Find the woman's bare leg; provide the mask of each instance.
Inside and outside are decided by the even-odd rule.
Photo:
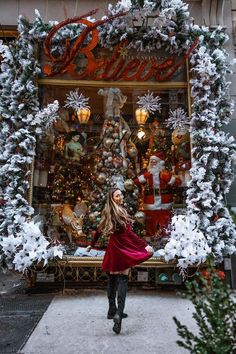
[[[110,274],[119,274],[128,275],[130,270],[130,268],[124,270],[123,271],[115,272],[110,272]]]

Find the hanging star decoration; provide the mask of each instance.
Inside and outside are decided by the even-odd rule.
[[[190,124],[189,118],[183,108],[178,108],[174,110],[170,110],[169,117],[166,121],[166,125],[170,128],[174,130],[183,128]]]
[[[67,99],[66,99],[64,107],[67,108],[71,108],[75,110],[76,111],[83,108],[90,108],[89,104],[88,106],[88,102],[89,98],[85,97],[82,93],[79,93],[79,89],[74,90],[76,91],[70,91],[69,94],[66,95]]]
[[[161,105],[159,101],[162,99],[158,96],[155,96],[154,98],[154,93],[149,91],[147,91],[149,92],[142,96],[138,96],[138,98],[137,105],[141,108],[145,109],[150,113],[160,112],[161,108]]]

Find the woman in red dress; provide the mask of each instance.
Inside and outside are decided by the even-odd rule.
[[[108,279],[108,294],[109,308],[107,316],[110,320],[112,317],[114,322],[113,331],[118,334],[121,332],[121,319],[128,316],[123,313],[128,285],[128,275],[130,268],[145,261],[151,257],[153,253],[152,247],[148,245],[146,241],[137,236],[133,231],[131,225],[132,221],[127,212],[122,206],[123,200],[123,193],[118,189],[112,189],[108,194],[106,203],[101,215],[101,220],[98,226],[98,229],[91,244],[88,248],[89,251],[93,245],[94,246],[101,234],[110,236],[108,244],[102,264],[102,270],[107,271],[109,276]],[[117,296],[118,307],[116,307],[116,292]]]

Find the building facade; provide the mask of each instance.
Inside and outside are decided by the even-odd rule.
[[[167,182],[164,187],[159,183],[142,190],[143,195],[139,200],[140,209],[145,211],[146,217],[150,215],[146,200],[151,189],[159,193],[163,188],[165,196],[165,201],[161,200],[162,206],[172,202],[172,194],[175,194],[175,205],[184,205],[184,194],[191,162],[190,139],[186,131],[181,138],[181,143],[176,142],[180,135],[178,131],[172,132],[166,128],[169,112],[179,106],[190,115],[191,111],[190,79],[188,65],[184,60],[176,64],[173,59],[160,52],[157,59],[151,56],[138,57],[137,51],[130,51],[128,58],[125,46],[118,46],[110,55],[107,50],[95,52],[96,59],[90,57],[91,52],[83,51],[89,63],[76,62],[79,73],[68,63],[65,71],[63,67],[54,73],[52,66],[45,61],[45,54],[56,66],[60,60],[51,53],[50,38],[44,48],[44,53],[39,49],[39,57],[45,74],[38,79],[40,101],[42,105],[47,105],[52,99],[58,99],[61,107],[65,104],[65,98],[72,89],[79,85],[92,101],[92,124],[78,126],[73,110],[60,110],[61,120],[54,125],[55,134],[48,134],[37,148],[32,185],[30,196],[32,204],[42,219],[47,218],[45,223],[47,231],[55,241],[69,242],[81,246],[88,244],[88,240],[82,231],[83,220],[82,215],[87,207],[83,202],[82,194],[86,198],[87,182],[91,185],[95,181],[99,186],[99,191],[93,198],[94,207],[99,207],[99,198],[103,196],[101,190],[109,173],[110,162],[115,169],[124,167],[126,153],[131,161],[131,167],[126,169],[128,179],[124,182],[122,174],[116,175],[117,183],[123,183],[127,192],[131,191],[134,199],[138,197],[130,182],[140,174],[138,182],[142,183],[143,170],[147,167],[148,162],[143,156],[155,153],[159,160],[165,160],[169,171],[174,170],[181,182],[182,189],[178,187],[178,181],[171,180],[175,177],[165,175]],[[94,10],[95,3],[91,1],[31,1],[10,1],[6,3],[0,1],[1,38],[8,41],[16,35],[17,18],[21,14],[33,22],[35,18],[34,8],[38,10],[46,23],[54,20],[60,22]],[[196,24],[208,26],[212,31],[219,26],[223,27],[230,37],[226,48],[229,54],[229,61],[233,61],[235,54],[234,37],[235,33],[234,24],[235,10],[233,1],[189,1],[189,11]],[[138,128],[133,118],[136,111],[138,99],[150,89],[161,99],[162,105],[159,116],[151,118],[148,122],[148,138],[146,142],[132,139],[139,133],[143,133],[145,122],[138,121]],[[142,229],[142,221],[138,220],[142,215],[136,216],[137,231],[153,244],[160,242],[160,236],[164,238],[162,224],[155,225],[155,236],[146,232],[151,228]],[[101,86],[99,81],[101,77],[107,79],[110,73],[103,68],[109,68],[109,55],[119,69],[123,65],[121,72],[114,70],[109,83],[104,81]],[[164,68],[150,74],[148,79],[144,80],[142,75],[155,60]],[[236,185],[233,184],[225,202],[236,208]],[[96,18],[101,18],[106,12],[108,1],[100,2]],[[235,72],[230,75],[232,99],[236,94]],[[235,112],[227,130],[234,135],[235,131]],[[104,146],[103,153],[106,159],[93,152],[94,147]],[[97,73],[93,68],[94,62],[98,62],[102,56],[103,64]],[[101,118],[105,116],[114,116],[114,121],[103,124]],[[94,180],[89,167],[94,161],[97,174]],[[118,118],[126,101],[126,107],[123,111],[125,120],[121,122]],[[165,67],[172,64],[172,74],[165,74]],[[89,216],[90,225],[97,216],[92,212]],[[195,43],[185,53],[186,58],[195,47]],[[150,79],[152,75],[159,80],[158,85]],[[92,35],[93,48],[96,48],[96,39]],[[84,119],[84,112],[80,112],[80,118]],[[97,138],[102,130],[104,137]],[[83,155],[92,155],[86,160]],[[170,191],[170,180],[174,188]],[[120,153],[124,162],[117,157]],[[129,139],[124,138],[128,131]],[[111,93],[113,105],[110,105]],[[164,277],[159,271],[158,277]],[[83,194],[77,193],[81,188]],[[116,155],[111,154],[113,148]],[[50,216],[51,223],[47,224]],[[140,68],[135,72],[138,64]],[[130,205],[130,212],[134,206]],[[115,150],[116,139],[118,144]],[[78,178],[78,174],[84,178]],[[173,272],[172,277],[177,275]]]

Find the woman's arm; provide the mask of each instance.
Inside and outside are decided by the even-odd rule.
[[[101,232],[102,231],[98,230],[94,232],[93,233],[93,239],[90,245],[86,247],[88,248],[87,249],[88,253],[90,251],[92,247],[95,247],[93,246],[97,243],[99,236],[100,238]]]

